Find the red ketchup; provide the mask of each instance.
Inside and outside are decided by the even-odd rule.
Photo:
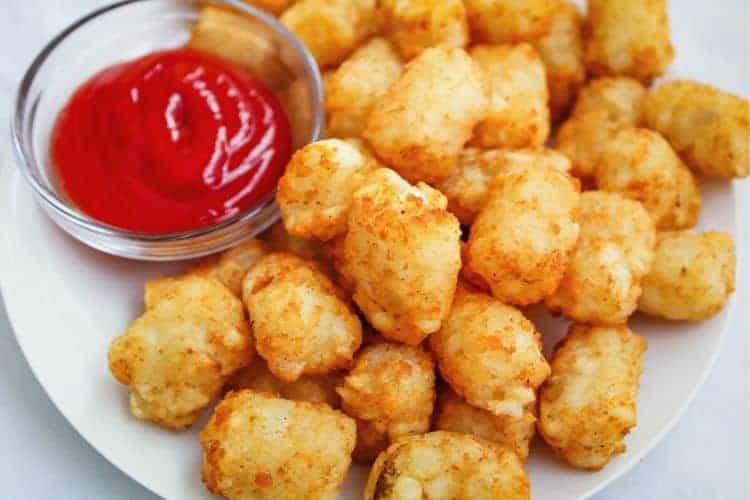
[[[154,53],[136,60],[105,69],[82,85],[59,116],[52,137],[51,155],[61,187],[79,209],[99,221],[128,230],[153,233],[161,233],[194,229],[224,220],[253,207],[274,189],[291,155],[291,135],[289,123],[279,103],[268,88],[251,76],[212,56],[188,48]]]

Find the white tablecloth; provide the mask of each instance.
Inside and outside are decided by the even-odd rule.
[[[649,455],[631,471],[597,496],[597,500],[659,499],[664,500],[737,500],[750,498],[750,379],[748,367],[750,344],[750,181],[740,182],[744,227],[744,254],[739,276],[738,308],[714,370],[681,421]],[[81,439],[48,400],[27,366],[11,332],[4,309],[0,309],[0,499],[152,499],[156,498],[109,464]],[[693,69],[691,76],[713,82],[734,92],[750,96],[750,3],[746,0],[672,0],[672,8],[691,12],[690,16],[679,16],[680,23],[673,26],[674,37],[679,40],[678,48],[704,51],[703,67]],[[38,49],[53,35],[75,18],[101,2],[90,0],[0,0],[0,150],[8,150],[7,130],[12,94],[23,70]]]

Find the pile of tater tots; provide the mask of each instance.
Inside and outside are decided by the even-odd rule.
[[[337,496],[352,461],[372,464],[364,499],[528,499],[531,491],[524,465],[535,433],[570,467],[598,470],[626,448],[623,440],[637,422],[637,395],[646,340],[628,328],[628,319],[636,312],[677,321],[702,321],[718,313],[735,289],[735,251],[728,233],[693,231],[701,212],[701,177],[741,178],[750,175],[750,102],[692,80],[651,85],[673,60],[666,0],[589,0],[586,15],[568,0],[247,0],[273,13],[307,45],[325,75],[326,138],[296,151],[278,187],[277,200],[283,219],[265,234],[187,267],[184,274],[145,283],[145,311],[110,347],[111,373],[130,389],[130,408],[134,416],[178,431],[189,427],[215,400],[221,400],[201,434],[204,482],[210,491],[230,499],[329,499]],[[231,39],[233,13],[206,6],[202,28],[191,43],[242,64],[242,39]],[[540,333],[521,308],[537,304],[571,321],[567,335],[545,360]]]

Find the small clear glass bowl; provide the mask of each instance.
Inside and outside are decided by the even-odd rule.
[[[208,4],[229,8],[247,17],[254,30],[253,35],[269,53],[263,60],[265,66],[271,57],[277,94],[284,104],[292,126],[294,149],[320,138],[324,119],[321,77],[315,60],[302,43],[273,17],[239,0],[190,1],[182,0],[125,0],[101,8],[74,23],[51,41],[32,62],[20,84],[11,128],[19,169],[32,188],[40,204],[52,220],[73,237],[92,247],[107,253],[133,259],[159,261],[194,258],[223,250],[263,231],[278,220],[279,213],[274,201],[275,191],[256,207],[216,224],[188,231],[163,234],[142,233],[125,230],[97,221],[78,210],[57,184],[50,158],[50,137],[57,116],[77,87],[101,69],[116,63],[134,59],[153,51],[179,47],[186,43],[202,6]],[[257,73],[263,79],[262,66]]]

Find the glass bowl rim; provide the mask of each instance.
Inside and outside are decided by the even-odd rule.
[[[129,230],[110,225],[87,216],[62,199],[42,182],[32,170],[31,165],[40,170],[35,158],[27,154],[25,147],[27,142],[24,137],[25,109],[31,88],[39,72],[52,52],[70,35],[85,25],[103,15],[128,5],[156,1],[160,0],[120,0],[113,3],[102,6],[79,18],[56,35],[40,50],[24,73],[17,90],[14,102],[10,128],[17,166],[24,178],[47,204],[64,218],[96,234],[112,237],[123,237],[133,241],[152,242],[162,242],[186,240],[207,235],[253,219],[269,205],[273,204],[276,190],[274,189],[256,205],[249,209],[223,221],[189,230],[163,233],[154,233]],[[226,5],[257,19],[281,35],[295,50],[301,57],[307,74],[311,76],[315,114],[312,131],[308,141],[315,141],[321,136],[324,118],[322,107],[323,91],[322,77],[316,61],[307,47],[290,31],[273,16],[260,9],[239,0],[211,0],[211,2]]]

